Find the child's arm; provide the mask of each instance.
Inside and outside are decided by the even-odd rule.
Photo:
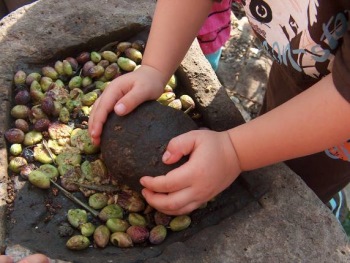
[[[99,144],[103,125],[110,111],[114,110],[118,115],[124,115],[130,112],[141,103],[147,100],[157,99],[160,95],[171,76],[181,62],[186,53],[196,36],[201,26],[208,14],[212,5],[212,0],[191,1],[183,0],[170,1],[168,0],[158,0],[155,12],[141,67],[135,71],[117,78],[110,83],[101,96],[95,103],[89,119],[89,132],[95,144]]]
[[[190,158],[187,163],[163,176],[141,178],[141,182],[144,187],[143,194],[149,204],[158,210],[168,214],[184,214],[192,211],[221,192],[233,182],[242,170],[250,170],[289,159],[303,156],[325,150],[329,147],[343,143],[349,139],[350,123],[349,119],[350,113],[350,104],[339,94],[334,85],[330,74],[312,87],[289,101],[269,112],[247,123],[225,132],[215,133],[211,131],[194,131],[179,136],[171,140],[163,157],[163,161],[168,164],[176,162],[184,155],[190,154]]]
[[[160,0],[157,4],[147,45],[142,64],[150,66],[162,72],[165,77],[169,79],[171,75],[176,69],[182,60],[199,31],[211,8],[213,1],[211,0],[192,1],[180,0],[174,1],[164,0]]]
[[[249,170],[286,160],[315,153],[345,142],[350,138],[350,104],[340,94],[335,87],[332,78],[332,74],[329,74],[315,85],[273,110],[248,123],[228,131],[236,150],[240,163],[240,167],[244,170]]]

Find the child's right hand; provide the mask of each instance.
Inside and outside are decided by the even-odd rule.
[[[88,125],[89,133],[95,145],[100,145],[100,138],[104,124],[110,111],[114,109],[115,113],[121,116],[127,114],[137,107],[138,105],[147,100],[157,99],[161,95],[168,80],[163,75],[161,72],[154,68],[143,64],[141,67],[134,71],[121,76],[113,80],[107,87],[102,94],[94,104],[90,116]]]

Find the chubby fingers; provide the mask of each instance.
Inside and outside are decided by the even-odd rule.
[[[13,263],[14,262],[12,258],[8,256],[2,255],[0,255],[0,262],[3,263]]]
[[[173,170],[164,176],[151,177],[147,176],[141,178],[140,182],[145,188],[141,191],[144,197],[151,206],[164,213],[174,215],[189,213],[200,205],[200,201],[196,198],[199,196],[194,193],[195,190],[192,185],[193,184],[192,180],[188,176],[188,170],[190,170],[187,163]]]
[[[157,91],[153,91],[153,86],[148,86],[148,89],[145,89],[144,82],[139,80],[142,71],[135,71],[124,75],[112,81],[107,87],[99,98],[95,102],[92,109],[89,120],[89,133],[92,138],[95,145],[98,145],[100,141],[100,136],[102,132],[103,126],[110,112],[114,109],[116,114],[122,116],[128,114],[143,102],[157,96]]]
[[[117,90],[112,87],[107,87],[100,97],[96,100],[93,106],[89,119],[88,125],[89,133],[93,140],[94,144],[98,145],[100,136],[102,132],[103,125],[105,122],[110,111],[112,111],[116,101],[118,100],[121,95]],[[112,93],[116,91],[116,94]]]
[[[20,263],[48,263],[50,262],[48,258],[45,255],[41,254],[32,254],[34,255],[30,255],[24,258],[17,262]],[[3,263],[12,263],[14,262],[12,258],[10,256],[0,255],[0,262]]]
[[[142,191],[143,196],[144,196],[148,203],[150,205],[155,208],[159,211],[165,214],[170,215],[182,215],[187,214],[198,208],[200,204],[196,201],[188,201],[192,196],[190,188],[186,188],[176,192],[165,194],[167,193],[157,193],[145,188]]]
[[[19,261],[18,263],[48,263],[50,262],[48,258],[45,255],[41,254],[32,254],[34,255],[30,255]]]
[[[153,177],[147,176],[142,177],[140,180],[141,185],[150,190],[154,192],[163,193],[169,193],[181,190],[188,187],[192,184],[191,183],[188,179],[186,174],[181,172],[182,169],[178,168],[165,175]]]
[[[195,147],[196,131],[191,131],[186,133],[185,133],[171,139],[168,144],[167,148],[162,157],[162,161],[166,164],[172,164],[178,161],[184,156],[188,155],[193,151]]]
[[[129,84],[125,78],[120,77],[120,79],[117,79],[109,84],[102,94],[95,102],[92,109],[89,120],[89,133],[93,140],[94,144],[98,145],[100,141],[100,136],[102,132],[103,126],[107,118],[109,113],[113,110],[119,115],[124,115],[131,111],[135,107],[136,107],[140,100],[135,99],[135,102],[129,102],[133,100],[132,96],[138,92],[128,92],[131,90],[132,84]]]
[[[96,108],[98,106],[100,99],[99,97],[94,103],[89,117],[88,124],[88,131],[90,135],[92,140],[95,145],[99,145],[100,143],[100,135],[102,131],[103,122],[94,122],[94,112],[93,114],[94,108]]]
[[[136,83],[135,83],[132,89],[125,91],[123,91],[123,94],[115,105],[114,110],[118,115],[122,116],[128,114],[143,102],[152,98],[146,96],[145,92],[141,87],[140,89],[140,84]]]

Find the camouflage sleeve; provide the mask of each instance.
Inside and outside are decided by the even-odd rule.
[[[337,89],[344,98],[349,102],[350,102],[350,30],[348,30],[345,34],[343,38],[343,42],[341,46],[337,52],[335,58],[332,72],[333,76],[333,81]]]

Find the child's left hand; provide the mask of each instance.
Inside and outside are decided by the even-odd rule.
[[[50,262],[49,258],[42,254],[35,254],[27,256],[19,261],[16,262],[18,263],[48,263]],[[14,260],[9,256],[4,255],[0,255],[0,263],[14,263]]]
[[[175,163],[185,155],[190,155],[189,161],[165,175],[154,177],[145,176],[141,178],[140,182],[145,188],[141,191],[148,203],[157,210],[170,215],[177,215],[186,214],[194,210],[217,195],[224,190],[237,178],[241,171],[236,153],[228,132],[217,132],[206,130],[197,130],[183,134],[172,139],[169,143],[166,151],[163,156],[163,162],[167,164]]]

